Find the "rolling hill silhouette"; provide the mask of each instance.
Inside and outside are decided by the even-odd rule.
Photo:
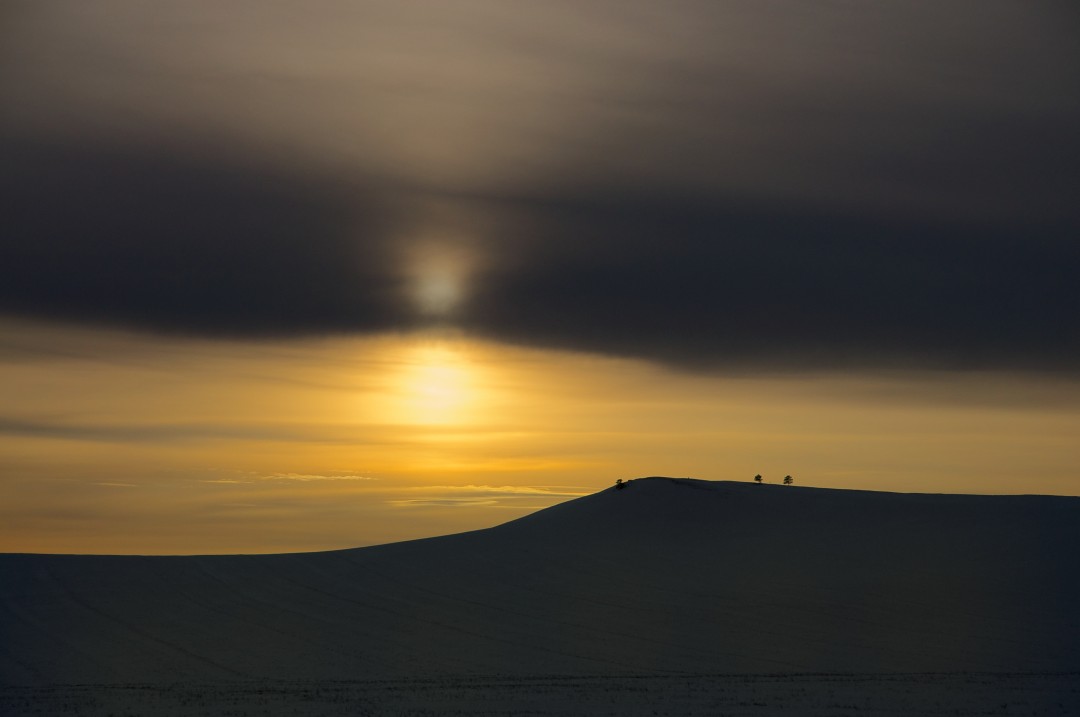
[[[348,550],[307,554],[175,557],[0,555],[0,682],[7,684],[157,682],[263,679],[365,679],[425,675],[573,675],[666,673],[1080,671],[1080,497],[897,494],[648,477],[553,507],[494,528],[437,538]]]

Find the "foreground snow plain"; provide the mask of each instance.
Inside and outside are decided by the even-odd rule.
[[[792,717],[949,715],[955,717],[986,715],[1070,716],[1080,714],[1080,674],[1032,675],[984,674],[926,674],[918,675],[705,675],[606,677],[463,678],[336,682],[259,682],[165,685],[80,685],[0,689],[0,714],[25,716],[71,714],[93,717],[114,717],[132,715],[234,717],[298,717],[333,716],[528,715],[560,717],[683,715],[758,717],[781,715]]]
[[[29,716],[67,714],[101,717],[128,715],[235,717],[290,717],[478,715],[527,715],[559,717],[686,715],[749,717],[780,715],[792,717],[949,715],[953,717],[996,715],[1065,716],[1080,714],[1080,673],[1031,675],[987,673],[983,674],[798,675],[700,675],[612,677],[457,678],[359,682],[275,682],[156,685],[78,685],[0,689],[0,714]]]
[[[912,495],[656,478],[577,499],[485,531],[352,550],[292,555],[151,557],[0,555],[0,707],[3,714],[621,714],[1080,714],[1080,552],[1080,499],[1059,497]]]

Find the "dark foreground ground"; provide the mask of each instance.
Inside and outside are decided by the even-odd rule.
[[[442,679],[317,682],[252,682],[162,685],[132,684],[0,687],[0,714],[5,716],[74,715],[89,717],[173,716],[204,715],[212,717],[379,715],[531,715],[574,716],[703,715],[731,717],[777,715],[792,717],[871,716],[1080,715],[1080,673],[1013,674],[991,673],[927,673],[875,675],[702,675],[615,677],[455,678]]]

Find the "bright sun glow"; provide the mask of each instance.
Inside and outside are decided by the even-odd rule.
[[[471,389],[472,379],[467,362],[462,355],[445,346],[420,346],[410,357],[404,368],[400,389],[402,400],[403,418],[406,422],[416,424],[445,424],[462,422],[466,412],[472,402]]]

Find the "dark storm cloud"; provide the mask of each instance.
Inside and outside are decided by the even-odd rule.
[[[1075,11],[1050,3],[973,2],[923,3],[684,2],[663,12],[649,2],[520,4],[474,0],[459,4],[319,3],[298,11],[289,6],[204,3],[87,6],[76,19],[46,3],[23,6],[0,68],[11,101],[0,112],[0,185],[5,201],[0,254],[0,311],[116,323],[156,330],[247,336],[411,329],[439,319],[415,306],[425,250],[462,257],[462,304],[443,318],[492,339],[644,357],[695,368],[949,367],[1080,370],[1080,135],[1080,58]]]
[[[468,313],[477,330],[525,342],[649,357],[690,366],[731,365],[784,367],[929,366],[975,368],[1079,368],[1080,248],[1074,225],[1037,227],[902,219],[875,213],[863,215],[717,201],[704,205],[673,205],[625,198],[606,204],[546,207],[526,231],[534,233],[525,256],[503,271],[486,275]]]
[[[766,206],[714,197],[706,201],[664,201],[652,196],[592,195],[577,189],[573,197],[459,198],[471,212],[494,216],[499,235],[481,244],[485,267],[473,275],[460,320],[471,331],[497,339],[650,358],[687,366],[798,368],[881,365],[1053,369],[1078,369],[1080,297],[1080,248],[1075,225],[1058,221],[1041,225],[894,217],[880,211],[856,214],[771,203]],[[398,229],[389,209],[354,186],[190,152],[185,159],[150,152],[78,151],[24,144],[6,151],[4,191],[10,201],[0,259],[0,306],[12,313],[112,322],[165,331],[251,336],[404,329],[423,325],[403,288],[401,258],[392,250]]]
[[[375,236],[377,219],[365,204],[363,192],[239,158],[227,151],[167,149],[167,144],[127,147],[79,145],[22,140],[1,143],[0,189],[4,196],[4,240],[0,247],[0,307],[9,313],[117,323],[153,329],[209,334],[262,335],[389,329],[401,323],[394,294],[395,279],[386,270],[385,247],[365,238]]]

